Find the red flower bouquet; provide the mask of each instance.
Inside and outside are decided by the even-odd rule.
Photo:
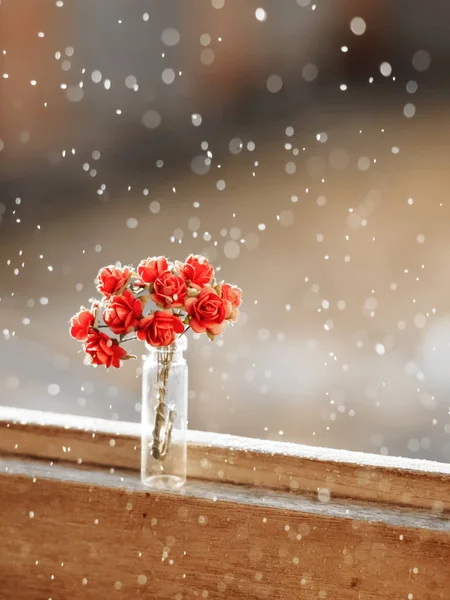
[[[106,266],[100,269],[96,281],[97,289],[102,295],[102,300],[93,302],[90,311],[83,307],[71,320],[70,332],[73,338],[83,343],[83,349],[91,364],[117,368],[121,366],[121,361],[136,357],[128,354],[123,347],[124,343],[137,338],[155,347],[169,346],[190,328],[197,333],[205,333],[212,340],[223,332],[228,323],[237,321],[243,292],[238,287],[225,283],[216,283],[213,266],[204,257],[191,255],[183,262],[170,263],[165,257],[153,257],[141,261],[136,271],[129,267]]]
[[[150,481],[174,480],[175,486],[183,482],[186,474],[187,388],[187,366],[181,352],[185,340],[176,341],[190,329],[199,334],[205,334],[212,340],[224,331],[228,323],[237,321],[243,293],[237,286],[216,282],[214,269],[204,257],[191,255],[183,262],[170,263],[165,257],[152,257],[141,261],[135,271],[132,267],[107,266],[99,270],[96,282],[98,291],[102,294],[102,299],[93,301],[90,309],[82,308],[71,320],[70,332],[73,338],[83,343],[83,351],[91,365],[119,368],[126,359],[134,358],[124,347],[126,342],[137,339],[146,343],[151,349],[143,368],[142,437],[142,481],[148,485]],[[167,459],[171,445],[173,431],[177,436],[177,442],[171,453],[171,459]]]

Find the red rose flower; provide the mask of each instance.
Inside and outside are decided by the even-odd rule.
[[[103,314],[104,323],[116,334],[126,334],[136,329],[141,318],[143,310],[143,304],[140,299],[136,299],[130,290],[125,290],[122,295],[113,297]]]
[[[169,270],[165,271],[156,278],[154,282],[154,292],[150,295],[153,301],[164,308],[178,308],[183,307],[187,294],[187,289],[185,281],[179,276],[174,274]]]
[[[209,287],[204,287],[200,292],[198,296],[194,298],[189,298],[186,300],[185,307],[190,317],[189,323],[193,331],[200,333],[208,332],[214,336],[222,333],[226,325],[225,319],[232,311],[232,307],[230,302],[221,298],[213,288]]]
[[[214,270],[205,257],[201,256],[190,255],[184,264],[178,262],[177,269],[181,277],[186,280],[186,285],[200,289],[209,283],[214,276]]]
[[[95,315],[90,311],[86,309],[82,308],[83,309],[71,318],[71,322],[70,335],[75,339],[82,341],[86,340],[90,329],[93,325],[95,320]]]
[[[239,287],[228,284],[222,284],[222,298],[229,301],[232,304],[233,308],[237,308],[241,305],[242,301],[242,291]]]
[[[161,311],[157,311],[141,319],[139,325],[139,329],[137,333],[137,337],[142,340],[155,347],[168,346],[175,341],[176,335],[184,332],[184,326],[180,318],[169,312]]]
[[[222,298],[230,302],[232,309],[231,313],[227,317],[230,321],[235,322],[239,316],[239,312],[238,308],[242,302],[242,291],[239,287],[228,284],[222,284]]]
[[[105,267],[100,270],[97,277],[97,289],[108,299],[124,287],[127,283],[130,277],[130,271],[128,267],[122,268],[110,265],[112,266]]]
[[[90,358],[92,365],[105,365],[108,369],[111,365],[115,368],[120,368],[120,360],[127,356],[127,351],[119,345],[117,341],[112,339],[104,333],[92,329],[87,338],[84,348],[85,352]]]
[[[169,268],[168,263],[166,258],[162,256],[158,257],[148,258],[146,260],[142,260],[137,268],[137,272],[139,276],[139,280],[137,282],[138,285],[144,285],[148,284],[153,283],[158,276]]]

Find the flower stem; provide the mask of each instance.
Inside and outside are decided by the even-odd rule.
[[[156,409],[154,428],[153,433],[152,454],[155,459],[162,460],[166,457],[169,451],[173,424],[176,414],[175,410],[167,407],[166,400],[167,385],[171,363],[173,356],[173,347],[168,347],[158,352],[157,356],[158,366],[157,370],[158,392],[158,405]]]

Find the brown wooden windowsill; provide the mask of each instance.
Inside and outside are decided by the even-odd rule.
[[[317,496],[319,490],[328,490],[333,498],[367,501],[431,510],[437,514],[450,512],[450,464],[314,447],[282,442],[274,442],[206,432],[189,431],[188,477],[210,481],[254,486]],[[87,466],[100,466],[138,471],[140,467],[140,426],[136,424],[9,408],[0,406],[0,455],[24,456],[59,461],[73,462]]]
[[[450,467],[446,465],[253,440],[199,432],[189,432],[189,481],[181,493],[153,493],[140,484],[138,471],[140,455],[139,429],[137,425],[4,408],[0,409],[0,598],[30,599],[97,598],[102,594],[112,598],[168,598],[178,600],[193,598],[295,598],[336,600],[447,599],[450,586],[450,522],[447,517],[450,506]]]

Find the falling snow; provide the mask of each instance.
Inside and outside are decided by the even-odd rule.
[[[234,29],[232,2],[212,0],[206,3],[209,17],[185,29],[169,10],[164,19],[150,6],[100,17],[76,7],[80,32],[74,39],[65,28],[55,31],[51,18],[28,34],[36,61],[25,44],[23,73],[15,64],[17,41],[4,42],[0,71],[8,125],[0,141],[7,182],[0,201],[0,258],[2,266],[0,347],[4,372],[0,385],[4,404],[120,420],[138,420],[141,412],[139,366],[111,379],[97,370],[86,374],[66,344],[68,318],[79,304],[80,293],[95,296],[94,275],[101,264],[133,261],[135,254],[205,254],[217,267],[217,278],[242,282],[244,294],[240,326],[212,348],[193,336],[189,351],[193,427],[342,448],[350,446],[368,452],[450,460],[450,429],[448,413],[450,320],[446,286],[448,157],[445,143],[445,112],[428,100],[442,96],[446,56],[420,32],[409,38],[407,14],[400,31],[387,13],[386,32],[381,35],[375,17],[345,9],[336,20],[335,9],[309,0],[293,1],[289,19],[266,2],[242,12]],[[56,0],[51,7],[64,22],[67,3]],[[317,501],[329,502],[329,490],[319,488]],[[292,567],[301,567],[301,553],[288,558]],[[148,574],[137,574],[137,585],[146,586]],[[112,581],[111,589],[126,589],[124,581]],[[401,44],[401,52],[393,52],[392,39]],[[340,35],[332,34],[328,22],[335,23]],[[23,370],[23,356],[32,367]]]

